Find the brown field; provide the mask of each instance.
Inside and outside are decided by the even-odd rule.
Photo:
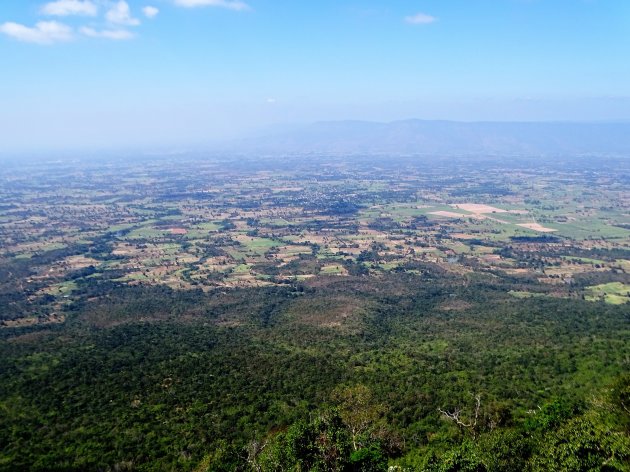
[[[488,205],[482,204],[466,203],[468,204],[452,204],[451,206],[455,208],[467,211],[473,213],[481,214],[488,213],[507,213],[507,210],[505,210],[494,207]]]
[[[441,310],[448,311],[464,311],[469,309],[473,306],[471,303],[461,300],[452,300],[454,301],[449,301],[441,303],[437,308]]]
[[[137,251],[136,247],[127,243],[117,243],[115,248],[112,252],[113,255],[120,256],[127,256],[136,253]]]
[[[468,216],[460,213],[451,212],[447,211],[436,211],[434,212],[429,212],[429,214],[437,216],[445,217],[450,218],[462,218]]]
[[[478,236],[470,234],[460,233],[452,233],[450,234],[451,238],[456,239],[468,240],[478,238]]]
[[[529,229],[540,232],[546,233],[558,231],[555,229],[547,228],[537,223],[522,223],[516,225],[522,227]]]
[[[501,260],[501,256],[496,254],[487,254],[483,256],[482,255],[482,259],[487,262],[494,262],[499,261]]]
[[[80,255],[76,256],[71,256],[66,258],[63,263],[67,266],[68,269],[73,270],[85,268],[91,266],[97,266],[101,263],[95,259],[94,259]]]

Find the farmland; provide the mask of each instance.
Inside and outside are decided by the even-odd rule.
[[[585,159],[565,170],[562,163],[533,171],[527,160],[469,165],[465,160],[427,162],[403,158],[403,167],[393,167],[391,161],[356,160],[344,162],[323,158],[309,164],[297,160],[237,163],[229,160],[140,161],[112,166],[97,163],[59,164],[7,167],[2,174],[1,258],[30,269],[19,283],[31,302],[21,309],[8,305],[2,314],[2,320],[39,317],[57,309],[85,281],[107,280],[115,283],[165,285],[175,289],[213,289],[252,286],[282,285],[296,279],[324,275],[344,275],[358,271],[374,274],[390,271],[414,271],[417,263],[434,263],[451,272],[490,272],[529,275],[543,284],[553,285],[557,296],[580,296],[589,294],[571,283],[584,272],[622,276],[626,273],[630,240],[630,197],[627,190],[628,171],[613,161],[598,167]]]

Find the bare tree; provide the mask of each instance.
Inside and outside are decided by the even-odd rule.
[[[258,458],[259,456],[267,445],[268,441],[261,442],[257,440],[252,440],[248,445],[246,449],[247,455],[247,461],[256,472],[262,472],[262,468],[258,462]]]
[[[462,408],[456,408],[452,411],[448,411],[438,408],[439,412],[452,421],[463,431],[470,431],[474,439],[476,436],[481,404],[481,395],[477,394],[475,397],[476,402],[474,410],[474,416],[466,421],[462,415]]]

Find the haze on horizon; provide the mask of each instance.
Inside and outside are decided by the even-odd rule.
[[[349,120],[391,121],[411,118],[474,121],[603,121],[630,120],[630,2],[623,0],[512,0],[338,1],[302,2],[251,0],[27,0],[0,4],[0,152],[58,149],[180,146],[204,144],[312,121]]]

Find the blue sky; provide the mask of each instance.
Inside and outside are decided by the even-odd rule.
[[[113,147],[199,144],[249,133],[268,126],[341,119],[391,120],[410,118],[468,120],[599,120],[630,119],[630,0],[418,0],[414,1],[186,0],[60,0],[55,1],[7,0],[0,3],[0,150],[55,147]]]

